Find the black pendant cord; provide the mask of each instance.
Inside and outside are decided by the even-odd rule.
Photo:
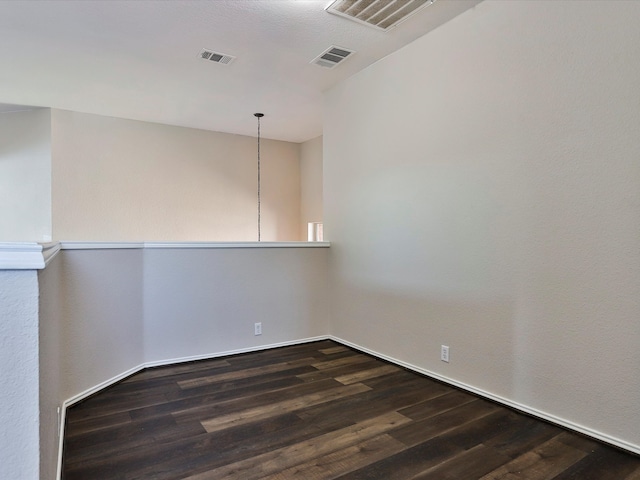
[[[265,115],[261,113],[255,113],[254,115],[258,120],[258,127],[257,132],[258,136],[257,145],[257,214],[258,236],[258,242],[262,241],[261,240],[261,169],[260,146],[260,118]]]

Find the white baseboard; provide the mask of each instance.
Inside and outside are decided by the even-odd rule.
[[[194,361],[211,359],[221,357],[270,349],[307,343],[329,339],[329,335],[322,335],[324,336],[309,337],[302,339],[288,341],[271,344],[255,346],[231,350],[209,354],[199,355],[187,357],[182,357],[156,361],[148,362],[143,365],[143,368],[148,368],[183,363]]]
[[[449,378],[425,369],[378,352],[348,341],[330,334],[329,339],[384,360],[418,373],[485,398],[513,409],[549,422],[551,423],[588,436],[600,441],[617,447],[635,454],[640,454],[640,446],[570,421],[554,415],[494,394],[470,385]]]
[[[63,443],[64,439],[67,409],[73,405],[130,376],[140,371],[145,368],[145,364],[142,364],[135,367],[115,376],[68,399],[63,402],[61,408],[61,418],[59,435],[58,454],[57,471],[56,476],[57,480],[61,480],[62,471]]]
[[[62,462],[63,454],[64,438],[67,406],[66,401],[61,405],[60,422],[58,434],[58,452],[57,459],[56,476],[56,480],[61,480],[62,476]]]
[[[144,369],[146,364],[143,363],[137,366],[115,376],[70,398],[63,402],[63,408],[69,407],[77,403],[126,378]]]

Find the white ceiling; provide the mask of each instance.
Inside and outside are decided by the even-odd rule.
[[[481,0],[439,0],[386,33],[328,13],[324,9],[332,0],[78,0],[10,1],[0,0],[0,103],[41,106],[239,134],[255,135],[256,123],[253,112],[266,113],[261,123],[263,137],[300,142],[322,135],[322,92],[339,82],[439,26],[477,4]],[[328,69],[308,63],[332,45],[344,47],[357,52],[334,69]],[[203,47],[238,57],[231,65],[223,65],[199,59]]]

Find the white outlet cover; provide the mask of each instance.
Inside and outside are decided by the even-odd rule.
[[[449,363],[449,346],[441,345],[441,360],[445,362]]]

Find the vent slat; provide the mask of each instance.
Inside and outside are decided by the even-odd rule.
[[[386,19],[377,26],[379,26],[384,29],[387,29],[409,16],[420,8],[429,4],[429,0],[415,0],[408,4],[403,8],[397,11],[397,12]]]
[[[352,52],[337,48],[333,48],[327,53],[334,55],[340,56],[344,58],[345,58],[352,53]]]
[[[369,19],[368,22],[379,27],[380,23],[394,15],[395,15],[402,9],[408,5],[415,2],[415,0],[411,0],[407,1],[400,1],[396,2],[389,8],[383,9]]]
[[[361,0],[357,2],[351,7],[345,13],[350,16],[356,17],[359,15],[372,5],[379,0]]]
[[[340,61],[344,60],[344,57],[339,56],[335,55],[332,55],[328,53],[320,57],[324,60],[330,61],[335,63],[339,63]]]
[[[344,13],[356,3],[360,0],[344,0],[338,4],[336,7],[337,10]]]
[[[382,10],[395,12],[397,8],[398,1],[394,0],[379,0],[372,5],[360,14],[357,18],[364,21],[370,21],[371,17],[377,14]]]

